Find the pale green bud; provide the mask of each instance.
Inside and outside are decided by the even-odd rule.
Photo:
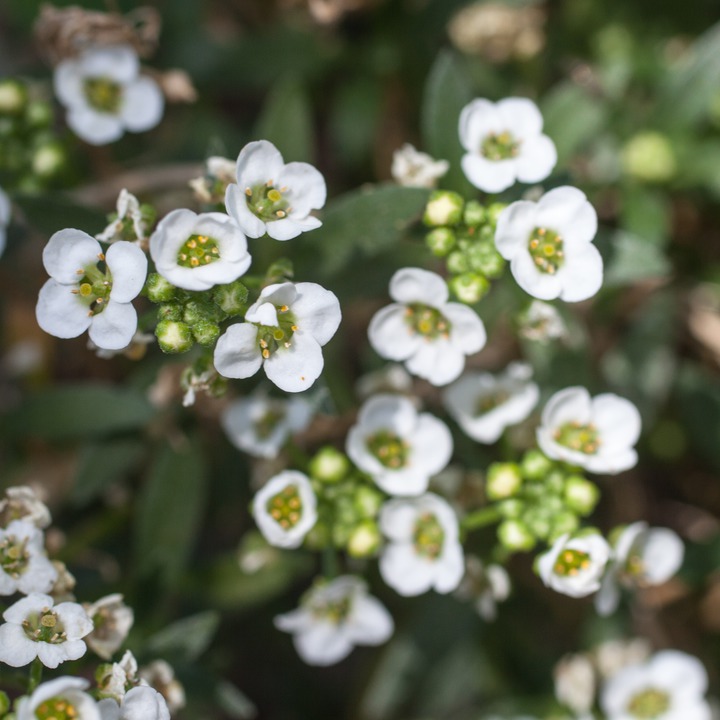
[[[446,262],[448,272],[452,274],[459,274],[467,272],[470,268],[468,260],[464,252],[459,250],[455,250],[448,255]]]
[[[175,298],[175,287],[161,275],[157,273],[151,273],[148,277],[146,282],[145,289],[148,298],[155,303],[166,303]]]
[[[483,205],[475,200],[471,200],[466,203],[463,216],[463,222],[469,226],[477,226],[483,224],[486,219],[486,211]]]
[[[562,494],[564,490],[564,486],[565,478],[563,473],[559,470],[553,470],[545,477],[544,484],[546,492],[552,493],[558,495]]]
[[[243,313],[246,308],[246,303],[248,296],[248,289],[239,280],[229,284],[217,286],[213,291],[213,301],[230,317],[236,316]]]
[[[155,330],[155,334],[158,339],[158,343],[162,351],[169,354],[175,354],[187,352],[194,345],[193,335],[190,327],[185,323],[172,320],[162,320],[157,326]]]
[[[497,528],[498,537],[502,545],[509,550],[514,551],[526,551],[532,549],[536,543],[536,539],[524,523],[519,520],[510,519],[502,522]]]
[[[0,82],[0,113],[16,115],[21,113],[25,108],[28,99],[26,87],[16,80],[8,78]]]
[[[355,490],[353,500],[355,509],[360,516],[366,518],[373,518],[377,516],[383,501],[383,496],[379,491],[372,487],[365,485],[358,485]]]
[[[625,145],[622,151],[622,162],[625,172],[639,180],[647,182],[665,182],[673,178],[677,169],[675,154],[670,140],[664,135],[658,132],[650,131],[636,134]]]
[[[351,532],[347,545],[347,551],[351,556],[362,558],[369,557],[375,554],[380,544],[381,538],[379,530],[376,523],[370,520],[366,520],[361,523]]]
[[[552,542],[562,535],[568,533],[572,534],[579,528],[579,520],[577,516],[570,512],[566,511],[558,513],[553,516],[551,531],[548,540]]]
[[[525,504],[519,499],[508,499],[498,503],[497,507],[498,511],[506,518],[519,518],[525,508]]]
[[[552,514],[541,507],[530,508],[523,516],[522,520],[530,532],[537,538],[545,540],[549,537],[551,530],[552,518]]]
[[[493,228],[497,223],[498,219],[503,210],[507,207],[507,203],[502,203],[496,202],[487,207],[487,221]]]
[[[450,279],[449,284],[450,288],[455,295],[461,302],[469,304],[476,304],[489,291],[490,287],[489,281],[481,275],[471,272],[467,272]]]
[[[192,331],[193,336],[198,343],[205,347],[212,347],[215,343],[220,334],[220,328],[218,324],[206,320],[202,320],[193,324]]]
[[[429,232],[425,237],[426,245],[436,257],[443,257],[449,253],[456,244],[456,236],[452,229],[445,227],[438,227]]]
[[[66,153],[64,148],[58,141],[50,141],[42,144],[35,149],[32,158],[32,170],[38,176],[45,179],[50,178],[58,174],[64,167],[66,163]]]
[[[553,462],[549,459],[538,449],[531,449],[524,454],[521,463],[521,471],[524,477],[529,480],[538,481],[543,480],[550,472],[554,466]]]
[[[25,114],[26,122],[32,127],[40,129],[48,127],[51,123],[53,118],[52,109],[49,103],[41,100],[33,100],[28,103]]]
[[[505,267],[505,261],[499,253],[497,252],[493,243],[480,241],[475,243],[468,249],[467,253],[468,261],[472,269],[488,277],[496,278],[501,275]]]
[[[522,478],[519,466],[514,463],[493,463],[488,470],[486,485],[486,493],[488,497],[493,500],[499,500],[511,497],[518,493],[522,484]]]
[[[564,496],[565,502],[570,509],[584,516],[589,515],[594,509],[599,499],[600,495],[599,489],[595,484],[584,477],[577,475],[573,475],[565,479]]]
[[[166,303],[159,306],[157,313],[158,319],[159,321],[166,320],[181,321],[183,316],[183,306],[178,303]]]
[[[327,483],[333,483],[338,482],[345,477],[350,467],[349,460],[344,454],[333,447],[329,446],[325,446],[319,450],[311,460],[309,464],[309,471],[311,476]]]
[[[426,225],[431,227],[435,227],[458,224],[462,218],[462,214],[464,202],[463,198],[457,193],[451,191],[435,190],[431,195],[425,209],[423,220]]]

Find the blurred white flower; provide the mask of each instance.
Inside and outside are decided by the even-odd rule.
[[[594,650],[594,658],[598,671],[603,678],[609,678],[628,665],[637,665],[646,661],[651,654],[652,650],[650,642],[643,638],[635,638],[631,639],[617,639],[607,640],[599,644]]]
[[[139,677],[145,682],[158,691],[164,697],[170,712],[173,713],[185,707],[186,703],[185,691],[181,683],[177,680],[174,670],[170,664],[163,660],[156,660],[139,669]]]
[[[170,714],[166,702],[161,694],[149,686],[139,686],[128,691],[123,698],[120,705],[113,699],[103,699],[98,704],[102,720],[170,720]]]
[[[529,340],[544,342],[555,339],[560,339],[568,336],[568,329],[559,312],[554,306],[539,300],[533,300],[526,312],[521,316],[519,332],[521,336]]]
[[[227,210],[249,238],[258,238],[266,233],[274,239],[284,241],[321,226],[321,221],[310,214],[312,210],[323,208],[326,198],[326,185],[322,174],[310,164],[302,162],[285,163],[281,154],[272,143],[262,140],[250,143],[241,150],[237,160],[237,183],[228,185],[225,200]]]
[[[54,82],[55,92],[59,100],[67,109],[67,124],[81,138],[92,145],[103,145],[119,139],[125,131],[140,132],[153,128],[160,122],[164,108],[164,99],[158,84],[151,77],[139,75],[139,60],[133,48],[124,46],[85,49],[77,58],[63,60],[55,69]]]
[[[75,720],[101,720],[100,711],[96,702],[86,691],[90,684],[86,679],[72,677],[60,677],[41,684],[30,695],[19,699],[16,710],[16,720],[37,720],[37,718],[71,718]]]
[[[122,189],[116,202],[117,217],[103,231],[94,237],[101,242],[110,243],[120,240],[130,241],[140,244],[147,236],[147,230],[138,199],[126,190]],[[131,237],[126,236],[131,229]]]
[[[436,385],[445,385],[458,377],[465,367],[465,356],[481,351],[486,342],[486,333],[482,321],[472,309],[460,303],[448,302],[449,292],[446,282],[437,274],[418,268],[402,268],[391,277],[389,292],[395,302],[381,309],[373,316],[368,329],[369,342],[379,355],[390,360],[404,361],[408,371]]]
[[[399,149],[395,150],[392,161],[391,172],[393,178],[399,185],[409,187],[434,188],[437,184],[438,179],[445,175],[449,168],[449,162],[445,160],[436,160],[426,153],[418,151],[413,145],[406,143]]]
[[[501,565],[493,564],[484,564],[477,556],[467,555],[465,559],[466,571],[464,576],[454,595],[462,599],[473,601],[477,612],[484,621],[493,622],[497,616],[497,604],[506,600],[509,596],[511,589],[511,583],[508,573]]]
[[[0,256],[3,253],[6,245],[6,229],[10,221],[11,213],[11,204],[8,196],[0,187]]]
[[[45,554],[44,533],[27,519],[11,521],[5,529],[0,529],[0,596],[7,596],[19,592],[24,594],[48,592],[53,586],[58,576],[56,569]]]
[[[355,387],[358,396],[364,400],[375,394],[387,392],[406,394],[412,390],[412,377],[401,364],[389,363],[380,369],[363,375],[358,380]]]
[[[596,683],[594,666],[590,658],[584,654],[572,654],[564,657],[556,664],[553,672],[555,695],[558,701],[579,716],[589,713],[595,701]]]
[[[206,171],[204,176],[192,179],[189,183],[194,192],[196,198],[201,202],[208,204],[219,204],[224,202],[226,190],[228,185],[235,182],[236,176],[236,162],[227,158],[216,156],[210,156],[206,162]]]
[[[302,600],[299,609],[275,617],[275,624],[278,629],[292,633],[295,646],[300,657],[310,665],[325,666],[335,664],[349,655],[355,645],[379,645],[387,641],[394,631],[394,623],[388,611],[376,598],[368,594],[364,581],[357,577],[345,575],[326,583],[318,583],[311,588]]]
[[[591,472],[616,474],[633,467],[637,462],[637,454],[633,447],[639,439],[641,428],[641,417],[636,407],[629,401],[614,394],[606,393],[592,398],[584,387],[577,386],[558,391],[547,401],[542,413],[541,424],[537,431],[537,442],[547,457],[583,467]]]
[[[93,620],[94,630],[84,639],[89,646],[101,659],[108,660],[122,646],[134,622],[134,614],[132,609],[123,602],[123,596],[117,593],[106,596],[91,604],[87,603],[82,604],[88,615]]]
[[[488,193],[498,193],[512,186],[517,180],[527,183],[539,182],[549,176],[558,160],[554,143],[542,133],[543,119],[537,107],[530,99],[511,97],[496,103],[483,99],[476,99],[462,109],[459,122],[460,141],[466,152],[462,159],[462,169],[469,181],[476,187]]]
[[[0,500],[0,527],[6,526],[14,520],[22,519],[32,523],[39,528],[45,528],[51,524],[51,517],[49,509],[31,486],[13,486],[5,489],[5,497]]]
[[[356,425],[352,426],[347,435],[346,452],[358,468],[371,475],[376,484],[387,493],[400,496],[419,495],[427,490],[430,477],[440,472],[449,462],[453,448],[452,435],[444,423],[429,413],[418,413],[412,402],[405,397],[393,395],[377,395],[366,401],[360,409]]]
[[[603,277],[603,259],[592,241],[597,233],[597,214],[581,190],[564,185],[549,191],[537,203],[525,200],[514,202],[502,211],[498,217],[495,238],[496,249],[510,264],[511,271],[517,283],[525,292],[541,300],[561,299],[567,302],[577,302],[592,297],[601,288]]]
[[[128,690],[140,683],[137,673],[138,669],[137,661],[132,652],[128,650],[124,654],[120,661],[115,663],[102,665],[96,673],[96,680],[101,697],[110,697],[120,703]]]

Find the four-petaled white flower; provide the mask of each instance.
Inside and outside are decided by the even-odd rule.
[[[101,720],[101,714],[97,703],[86,691],[90,684],[86,679],[71,677],[60,677],[50,681],[40,684],[30,696],[20,698],[17,705],[16,720],[36,720],[40,718],[71,718],[75,720]]]
[[[536,433],[539,446],[548,457],[582,467],[591,472],[615,474],[631,468],[637,463],[637,454],[633,447],[639,438],[641,429],[641,417],[636,407],[629,401],[614,394],[606,393],[592,398],[584,387],[575,386],[559,391],[549,399],[542,412],[541,424]]]
[[[359,412],[357,424],[348,431],[345,451],[359,469],[369,474],[380,488],[391,495],[406,496],[419,495],[427,490],[430,477],[440,472],[449,462],[453,448],[452,434],[444,423],[429,413],[418,413],[411,400],[401,396],[385,394],[372,397],[364,403]]]
[[[466,152],[461,161],[463,171],[470,182],[479,189],[491,193],[501,192],[514,184],[516,180],[527,183],[536,183],[549,176],[558,160],[554,143],[542,133],[543,119],[537,107],[530,99],[511,97],[496,103],[483,99],[476,99],[462,109],[459,122],[460,141]]]
[[[252,509],[255,520],[262,534],[271,545],[286,548],[295,548],[301,545],[305,536],[312,528],[317,520],[316,499],[308,477],[299,471],[285,470],[269,480],[254,497]]]
[[[171,212],[160,222],[150,238],[150,254],[156,265],[157,272],[175,286],[189,291],[204,291],[217,285],[231,283],[244,274],[250,266],[251,258],[248,252],[246,237],[229,216],[222,213],[210,213],[198,214],[186,209],[178,209]]]
[[[136,53],[130,46],[121,46],[85,49],[78,57],[62,61],[55,69],[54,82],[55,92],[60,102],[67,107],[67,124],[81,138],[92,145],[103,145],[119,139],[125,131],[142,132],[155,127],[161,120],[164,107],[164,98],[158,85],[151,77],[139,75],[139,61]]]
[[[408,371],[436,385],[444,385],[457,378],[465,367],[465,356],[480,351],[486,343],[486,332],[482,321],[472,309],[460,303],[448,302],[449,292],[446,282],[437,274],[418,268],[404,268],[397,271],[390,280],[389,293],[395,302],[381,309],[373,316],[368,329],[369,342],[378,354],[390,360],[404,361]]]
[[[6,245],[6,229],[10,221],[11,213],[11,207],[9,198],[5,192],[0,187],[0,256],[3,253]]]
[[[468,436],[481,443],[493,443],[499,439],[506,427],[520,423],[528,417],[537,403],[539,396],[539,387],[531,381],[532,367],[525,363],[511,363],[501,375],[497,376],[483,372],[467,372],[445,391],[443,397],[445,406]]]
[[[545,585],[563,594],[573,597],[582,597],[595,592],[600,588],[603,574],[611,555],[611,548],[605,539],[596,532],[574,537],[564,534],[555,541],[550,549],[539,557],[538,564],[539,574]]]
[[[670,579],[681,567],[684,556],[684,545],[679,536],[673,531],[667,528],[650,528],[646,522],[640,521],[627,526],[619,536],[614,547],[614,560],[604,577],[601,589],[595,599],[596,610],[602,615],[609,615],[617,608],[620,598],[619,585],[631,587],[643,587],[661,584]]]
[[[81,605],[71,602],[65,602],[55,605],[52,596],[38,593],[32,593],[9,607],[3,614],[6,623],[0,626],[0,661],[14,667],[23,667],[38,657],[47,668],[55,668],[62,662],[79,659],[86,653],[86,643],[81,639],[92,631],[93,623]]]
[[[542,300],[560,299],[569,302],[577,302],[592,297],[601,288],[603,277],[603,259],[593,243],[597,230],[597,214],[581,191],[573,187],[563,186],[552,190],[542,196],[538,202],[520,201],[511,204],[499,214],[494,241],[498,251],[510,264],[511,271],[518,285],[527,293]]]
[[[84,639],[89,646],[101,659],[108,660],[119,649],[125,640],[134,622],[134,614],[132,609],[123,602],[123,595],[116,593],[104,597],[93,603],[83,605],[88,615],[93,620],[94,630]]]
[[[702,664],[697,658],[676,650],[665,650],[656,653],[645,663],[625,667],[610,678],[603,687],[600,696],[600,704],[607,720],[710,720],[713,716],[710,706],[704,698],[708,684],[707,674]]]
[[[300,392],[310,387],[322,372],[324,362],[321,348],[334,336],[341,319],[341,311],[336,295],[314,283],[285,283],[269,285],[262,290],[259,298],[247,311],[244,323],[232,324],[218,340],[214,354],[214,364],[220,374],[229,378],[246,378],[252,376],[263,366],[267,377],[278,387],[287,392]]]
[[[312,419],[314,409],[313,404],[301,397],[294,397],[287,400],[270,398],[263,394],[256,394],[251,397],[238,399],[229,404],[221,417],[221,424],[230,442],[238,448],[253,456],[271,459],[277,457],[284,444],[291,435],[306,428]]]
[[[249,143],[241,151],[237,160],[237,182],[228,186],[225,198],[227,212],[235,219],[248,237],[257,238],[267,233],[273,239],[285,241],[321,226],[321,221],[310,214],[312,210],[323,208],[326,198],[326,185],[322,174],[312,165],[302,162],[284,163],[282,155],[272,143],[262,140]]]
[[[45,553],[43,532],[30,522],[24,519],[11,521],[5,529],[0,529],[0,595],[6,596],[19,592],[26,594],[34,592],[44,593],[50,591],[58,576],[57,571]]]
[[[101,700],[98,704],[102,720],[170,720],[170,714],[165,700],[161,694],[151,687],[145,686],[133,687],[126,693],[120,704],[109,698]]]
[[[116,203],[117,217],[100,233],[94,237],[101,242],[110,243],[120,240],[124,240],[141,244],[147,236],[146,227],[138,199],[126,190],[122,188]]]
[[[400,148],[394,151],[391,168],[392,177],[399,185],[409,187],[434,188],[437,184],[438,179],[445,175],[449,168],[449,162],[445,160],[436,160],[426,153],[418,151],[413,145],[406,143]]]
[[[309,665],[324,666],[335,664],[349,655],[355,645],[380,645],[389,639],[394,629],[393,620],[386,608],[374,597],[368,594],[366,584],[359,577],[344,575],[326,583],[318,583],[312,587],[301,601],[300,607],[293,611],[275,617],[275,624],[278,629],[292,633],[294,644],[300,657]]]
[[[448,593],[457,588],[464,574],[464,560],[456,514],[447,502],[435,494],[428,493],[417,498],[391,500],[385,503],[380,511],[379,524],[382,532],[389,541],[382,551],[379,564],[380,573],[385,582],[403,596],[419,595],[433,588],[440,593]]]
[[[112,244],[104,254],[100,244],[88,234],[76,229],[66,229],[53,234],[43,252],[43,264],[51,278],[41,288],[36,308],[37,322],[44,331],[59,338],[74,338],[88,330],[90,338],[97,347],[109,350],[119,350],[129,344],[137,328],[137,314],[131,302],[141,292],[147,273],[147,258],[140,248],[128,242],[120,241]]]

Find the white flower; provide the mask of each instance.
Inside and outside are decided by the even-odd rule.
[[[355,645],[379,645],[388,640],[395,628],[392,618],[384,606],[374,597],[368,594],[365,583],[359,577],[344,575],[326,583],[319,583],[313,586],[302,600],[299,609],[276,617],[275,624],[278,629],[292,633],[295,646],[300,657],[310,665],[325,666],[334,664],[345,658],[352,650]]]
[[[448,463],[452,454],[453,444],[451,433],[444,423],[429,413],[418,413],[412,402],[407,398],[394,395],[377,395],[366,401],[360,409],[357,424],[350,428],[346,442],[346,452],[359,469],[371,475],[376,484],[387,493],[402,496],[419,495],[427,490],[430,477],[440,472]]]
[[[477,372],[469,372],[463,375],[445,391],[443,396],[445,407],[469,437],[481,443],[493,443],[499,439],[506,427],[519,423],[527,418],[537,403],[539,396],[539,387],[529,380],[532,376],[532,367],[525,363],[511,363],[502,375],[496,376],[489,373]]]
[[[160,222],[150,238],[150,254],[156,265],[157,272],[175,286],[186,290],[197,291],[207,290],[216,285],[231,283],[244,274],[251,264],[245,236],[230,217],[222,213],[205,213],[199,215],[187,209],[179,209],[171,212]]]
[[[285,241],[321,226],[322,222],[310,214],[312,210],[323,208],[326,198],[326,187],[324,179],[320,172],[310,164],[302,162],[284,163],[282,155],[272,143],[263,140],[249,143],[241,151],[237,160],[237,184],[229,184],[225,198],[227,212],[235,219],[248,237],[257,238],[267,233],[273,239]]]
[[[412,376],[405,370],[404,366],[396,363],[388,363],[382,368],[363,375],[356,382],[355,389],[358,396],[362,399],[366,399],[377,393],[388,392],[406,394],[411,393],[413,381]]]
[[[437,274],[417,268],[405,268],[397,271],[391,278],[389,292],[395,302],[379,310],[371,320],[368,331],[370,343],[378,354],[387,359],[404,362],[408,371],[436,385],[444,385],[457,378],[465,367],[465,356],[482,350],[486,341],[486,333],[482,321],[472,309],[460,303],[448,302],[449,291],[446,282]]]
[[[485,621],[490,622],[495,620],[497,616],[497,604],[507,599],[511,590],[511,583],[507,571],[500,565],[492,564],[486,565],[477,557],[469,554],[466,558],[466,572],[454,595],[465,600],[473,600],[477,612]]]
[[[90,683],[86,679],[70,677],[60,677],[50,681],[40,684],[30,696],[21,698],[17,706],[16,720],[37,720],[37,718],[71,718],[75,720],[101,720],[100,711],[96,702],[91,696],[83,691],[88,688]]]
[[[244,378],[252,376],[263,366],[267,376],[277,387],[287,392],[300,392],[310,387],[322,372],[324,362],[321,349],[335,334],[341,319],[339,302],[333,293],[314,283],[285,283],[269,285],[262,290],[259,298],[247,311],[244,323],[232,324],[218,340],[214,354],[214,364],[220,374],[229,378]]]
[[[117,213],[117,218],[108,225],[105,230],[95,236],[97,240],[108,243],[120,240],[130,240],[138,243],[143,241],[148,236],[138,199],[126,190],[122,189],[118,197],[116,205]],[[127,237],[128,232],[132,238]]]
[[[563,186],[546,193],[538,202],[520,201],[511,204],[499,214],[494,241],[498,251],[510,264],[511,271],[518,285],[529,294],[542,300],[561,299],[568,302],[577,302],[592,297],[601,288],[603,276],[603,262],[599,252],[592,242],[597,232],[597,214],[581,191],[573,187]]]
[[[9,223],[11,215],[11,206],[9,198],[5,192],[0,187],[0,256],[3,253],[6,245],[6,229]]]
[[[170,714],[166,703],[162,695],[152,688],[146,686],[134,687],[126,693],[120,706],[114,699],[103,699],[98,704],[102,720],[170,720]]]
[[[555,667],[553,672],[554,680],[555,696],[559,702],[569,708],[577,715],[583,715],[589,712],[594,704],[596,688],[595,671],[590,658],[585,654],[566,655]]]
[[[483,99],[476,99],[462,109],[459,122],[460,141],[466,152],[461,161],[463,171],[472,184],[485,192],[496,193],[507,189],[517,180],[527,183],[536,183],[549,176],[557,161],[557,154],[553,142],[542,132],[543,120],[537,106],[529,99],[512,97],[496,103]]]
[[[139,63],[137,55],[130,46],[122,46],[86,49],[76,58],[64,60],[55,69],[54,82],[55,92],[60,102],[66,106],[68,126],[82,139],[93,145],[103,145],[119,139],[125,131],[138,132],[146,131],[157,125],[162,117],[164,106],[163,95],[157,83],[149,77],[139,75]]]
[[[457,517],[447,502],[435,494],[428,493],[417,498],[389,500],[381,509],[379,520],[380,529],[389,542],[382,551],[379,568],[384,581],[403,596],[419,595],[433,588],[440,593],[448,593],[458,587],[464,574],[464,561],[462,547],[460,543]]]
[[[24,519],[10,522],[6,529],[0,529],[0,595],[11,595],[17,592],[28,594],[34,592],[47,593],[53,586],[59,574],[45,554],[43,532],[30,522]]]
[[[438,179],[445,175],[449,168],[449,162],[445,160],[435,160],[429,155],[419,151],[411,144],[406,143],[399,149],[395,150],[392,161],[391,172],[393,178],[399,185],[409,187],[434,188],[437,184]]]
[[[236,161],[218,156],[210,156],[206,162],[206,171],[204,176],[192,179],[189,183],[199,201],[205,203],[223,203],[227,187],[236,180]]]
[[[51,524],[51,517],[49,509],[30,486],[16,486],[6,488],[4,499],[0,500],[0,526],[5,526],[15,519],[22,519],[32,523],[39,528],[45,528]]]
[[[134,614],[132,609],[123,602],[123,596],[119,594],[111,594],[100,599],[92,604],[83,605],[88,615],[93,621],[94,629],[85,639],[89,647],[102,659],[107,660],[119,649],[125,640],[134,622]]]
[[[617,607],[620,599],[619,588],[620,584],[630,587],[643,587],[661,584],[670,579],[681,567],[684,555],[684,545],[679,536],[673,531],[667,528],[649,528],[646,522],[641,521],[632,524],[625,528],[618,538],[614,548],[614,561],[605,576],[600,593],[595,598],[596,609],[602,615],[610,615]]]
[[[593,533],[586,535],[572,537],[568,534],[564,534],[556,540],[548,551],[539,557],[538,564],[539,574],[545,585],[563,594],[573,597],[582,597],[597,591],[600,587],[603,573],[611,555],[610,546],[600,534]]]
[[[81,639],[91,632],[93,628],[92,622],[80,604],[66,601],[55,606],[52,596],[38,593],[32,593],[9,607],[3,614],[6,623],[0,626],[0,660],[13,667],[23,667],[38,657],[47,668],[55,668],[62,662],[79,659],[86,653],[86,643]]]
[[[102,665],[96,674],[96,679],[101,696],[114,698],[119,704],[129,689],[141,683],[137,676],[138,668],[137,661],[132,652],[128,650],[124,654],[120,662]]]
[[[253,498],[253,515],[260,530],[268,542],[276,547],[295,548],[300,546],[305,536],[317,521],[316,499],[308,477],[299,471],[285,470],[269,480]]]
[[[704,696],[707,690],[708,680],[706,671],[698,659],[680,651],[666,650],[654,654],[646,663],[625,667],[608,680],[601,691],[600,704],[608,720],[702,720],[711,720],[712,712]]]
[[[544,342],[555,339],[565,338],[568,334],[568,329],[559,312],[554,306],[539,300],[533,300],[521,319],[520,333],[523,337],[533,341]]]
[[[174,671],[171,665],[163,660],[156,660],[140,669],[139,674],[141,679],[159,692],[164,697],[170,712],[173,713],[185,707],[186,703],[185,691],[182,685],[177,679]]]
[[[594,649],[594,660],[600,675],[606,679],[614,675],[626,666],[644,663],[651,655],[652,647],[649,641],[643,638],[635,638],[631,639],[613,639],[602,642]]]
[[[541,424],[536,433],[539,446],[548,457],[582,467],[591,472],[615,474],[633,467],[637,461],[637,454],[633,447],[639,438],[641,429],[641,417],[636,407],[629,401],[616,395],[607,393],[591,398],[586,388],[576,386],[559,391],[549,399],[542,412]]]
[[[44,331],[59,338],[74,338],[88,330],[90,338],[97,347],[110,350],[122,349],[129,344],[137,328],[137,314],[131,302],[141,291],[147,274],[147,257],[136,245],[123,241],[115,242],[104,255],[100,245],[94,238],[79,230],[66,229],[53,234],[43,252],[43,264],[51,278],[41,288],[36,308],[37,322]],[[105,266],[102,270],[97,264],[101,263]]]

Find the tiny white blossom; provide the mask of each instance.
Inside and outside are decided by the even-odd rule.
[[[359,469],[371,475],[376,484],[388,494],[402,496],[419,495],[427,490],[430,477],[440,472],[449,462],[453,448],[452,434],[444,423],[429,413],[418,413],[412,402],[407,398],[394,395],[377,395],[365,402],[359,411],[357,424],[350,428],[346,442],[346,452]]]
[[[665,650],[655,653],[646,663],[624,667],[606,682],[600,694],[600,704],[607,720],[694,720],[712,720],[711,708],[704,697],[708,687],[708,678],[704,667],[697,658],[676,650]]]
[[[405,369],[403,365],[395,363],[388,363],[381,369],[362,375],[355,384],[356,394],[362,399],[366,399],[376,394],[384,392],[392,392],[402,394],[407,394],[411,392],[413,382],[412,377]]]
[[[269,543],[278,547],[295,548],[300,546],[305,536],[312,528],[317,520],[316,499],[308,477],[299,471],[285,470],[272,478],[258,491],[253,500],[253,515],[260,530]]]
[[[462,109],[459,122],[460,141],[466,152],[461,161],[464,174],[474,186],[488,193],[498,193],[512,186],[516,180],[527,183],[536,183],[549,176],[558,160],[554,143],[542,133],[543,119],[537,107],[530,99],[511,97],[496,103],[483,99],[476,99]]]
[[[614,560],[607,572],[600,591],[594,601],[599,614],[608,615],[616,610],[620,598],[620,584],[629,587],[643,587],[662,584],[671,578],[681,567],[684,555],[684,545],[679,536],[673,531],[667,528],[650,528],[646,522],[641,521],[632,524],[625,528],[618,538],[614,548]]]
[[[538,558],[538,571],[544,584],[558,592],[573,597],[582,597],[595,592],[600,588],[603,573],[611,555],[610,546],[602,536],[596,533],[573,537],[568,534],[563,535],[556,540],[548,551]]]
[[[272,143],[263,140],[249,143],[241,151],[237,160],[237,182],[228,186],[225,199],[227,211],[240,226],[249,238],[258,238],[266,233],[273,239],[285,241],[321,226],[321,221],[310,214],[312,210],[323,208],[326,198],[326,185],[322,174],[310,164],[302,162],[285,163],[281,154]]]
[[[79,659],[86,653],[86,645],[82,638],[89,634],[93,628],[92,622],[81,605],[71,602],[65,602],[55,605],[52,596],[38,593],[32,593],[9,607],[3,614],[4,624],[0,626],[0,661],[14,667],[23,667],[38,657],[47,668],[55,668],[62,662]]]
[[[628,665],[636,665],[644,663],[652,653],[652,647],[649,641],[643,638],[633,638],[631,639],[613,639],[602,642],[594,649],[594,660],[600,675],[605,679],[609,678]]]
[[[589,713],[595,701],[596,685],[595,670],[591,660],[586,654],[572,654],[564,657],[556,665],[553,672],[555,695],[559,702],[569,708],[578,716],[584,716]]]
[[[120,704],[109,698],[101,700],[98,704],[102,720],[170,720],[170,714],[165,700],[161,694],[149,686],[139,686],[131,689],[125,694]]]
[[[100,233],[95,236],[101,242],[110,243],[120,240],[129,240],[139,244],[148,236],[138,199],[126,190],[122,189],[118,197],[116,205],[117,217]],[[124,236],[130,227],[132,231],[132,239]]]
[[[437,274],[418,268],[402,268],[391,277],[389,292],[395,302],[381,309],[373,317],[367,330],[371,345],[378,354],[387,359],[404,362],[408,371],[436,385],[445,385],[458,377],[464,368],[466,356],[480,351],[486,343],[486,333],[482,321],[472,309],[460,303],[448,302],[449,292],[446,282]]]
[[[554,306],[539,300],[533,300],[521,319],[520,333],[523,337],[533,341],[544,342],[555,339],[561,339],[567,337],[568,329],[559,312]]]
[[[119,139],[125,131],[142,132],[153,128],[160,122],[164,108],[164,99],[158,84],[150,77],[139,74],[139,62],[136,52],[129,46],[121,46],[85,49],[77,58],[63,60],[55,69],[54,82],[55,92],[59,100],[67,109],[67,124],[81,138],[92,145],[103,145]]]
[[[58,576],[57,571],[45,553],[43,532],[27,520],[23,519],[11,521],[5,529],[0,529],[0,595],[6,596],[19,592],[26,594],[34,592],[44,593],[50,591]]]
[[[94,630],[84,639],[89,646],[101,659],[108,660],[119,649],[125,640],[134,622],[134,614],[132,609],[123,602],[123,595],[115,593],[104,597],[92,604],[84,603],[83,605],[88,615],[93,620]]]
[[[548,457],[583,467],[591,472],[615,474],[631,468],[637,463],[637,454],[634,448],[641,432],[641,417],[636,407],[629,401],[614,394],[606,393],[591,398],[586,388],[576,386],[559,391],[549,399],[542,412],[541,424],[536,433],[539,446]]]
[[[128,650],[124,654],[120,661],[107,665],[101,666],[103,670],[102,674],[98,671],[96,678],[101,696],[114,698],[119,704],[129,689],[141,683],[137,675],[138,671],[137,661],[132,652]]]
[[[544,194],[537,203],[525,200],[512,203],[501,212],[498,218],[495,237],[496,249],[510,264],[510,269],[517,283],[525,292],[541,300],[561,299],[567,302],[577,302],[592,297],[601,288],[603,277],[603,259],[593,243],[597,230],[597,214],[581,190],[563,185]]]
[[[6,230],[10,221],[11,213],[11,204],[8,196],[0,186],[0,256],[3,253],[6,245]]]
[[[475,555],[466,555],[466,572],[454,595],[464,600],[472,600],[477,612],[482,619],[488,622],[494,621],[497,616],[497,604],[504,601],[510,596],[511,584],[507,571],[500,565],[492,564],[486,565]]]
[[[218,340],[214,354],[214,364],[220,374],[229,378],[246,378],[255,374],[262,365],[267,376],[277,387],[287,392],[300,392],[310,387],[322,372],[324,362],[321,348],[334,336],[341,319],[341,311],[336,295],[314,283],[296,283],[286,282],[265,287],[257,301],[246,311],[245,322],[231,325]]]
[[[48,508],[31,486],[13,486],[5,489],[5,496],[0,502],[0,527],[6,526],[14,520],[22,519],[32,523],[39,528],[45,528],[51,524],[51,515]]]
[[[164,698],[168,706],[169,711],[173,713],[185,707],[186,703],[185,691],[182,685],[177,679],[174,671],[171,665],[163,660],[156,660],[139,669],[139,678],[159,692]]]
[[[395,499],[385,503],[380,512],[379,527],[389,542],[382,551],[379,564],[380,573],[385,582],[403,596],[415,596],[434,588],[438,593],[449,593],[458,587],[464,574],[464,560],[456,514],[447,502],[435,494],[428,493],[417,498]]]
[[[399,185],[409,187],[434,188],[440,178],[446,174],[449,168],[449,162],[445,160],[436,160],[426,153],[418,151],[412,144],[405,143],[402,147],[396,150],[393,155],[391,170],[392,177]]]
[[[246,237],[232,219],[223,213],[205,213],[199,215],[187,209],[176,209],[162,219],[150,238],[150,254],[156,265],[157,272],[175,286],[186,290],[197,291],[207,290],[219,284],[228,284],[245,274],[251,263]]]
[[[66,229],[55,233],[50,239],[43,252],[43,264],[50,277],[40,290],[36,311],[38,324],[45,332],[60,338],[74,338],[88,330],[90,338],[97,347],[109,350],[121,349],[129,344],[137,328],[137,313],[131,302],[141,292],[147,273],[147,257],[137,246],[125,241],[115,242],[104,254],[98,241],[80,230]]]
[[[206,162],[206,170],[204,176],[192,179],[189,183],[199,201],[207,204],[214,203],[220,204],[224,201],[226,190],[228,185],[235,182],[236,176],[236,161],[217,156],[210,156]]]
[[[539,399],[539,388],[532,380],[532,367],[525,363],[511,363],[503,373],[497,376],[484,372],[467,372],[445,390],[443,396],[445,407],[468,436],[481,443],[493,443],[499,439],[506,427],[520,423],[529,416]]]
[[[309,590],[298,609],[276,617],[275,624],[278,629],[292,633],[295,646],[300,657],[309,665],[326,666],[334,664],[348,656],[355,645],[379,645],[387,641],[394,631],[394,624],[392,618],[384,606],[374,597],[368,594],[366,584],[359,577],[344,575],[326,583],[318,583]]]
[[[37,720],[37,718],[71,718],[75,720],[101,720],[100,711],[96,702],[86,691],[90,684],[86,679],[71,677],[60,677],[39,685],[30,696],[20,698],[17,705],[16,720]]]

